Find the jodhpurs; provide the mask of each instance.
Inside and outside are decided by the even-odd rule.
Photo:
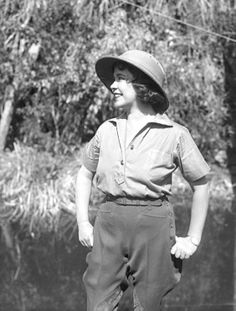
[[[171,255],[170,250],[175,241],[175,223],[173,210],[172,206],[166,198],[152,201],[144,200],[132,200],[120,198],[122,200],[106,201],[100,207],[94,225],[94,245],[86,260],[88,265],[83,278],[87,294],[87,311],[114,311],[118,309],[119,302],[124,290],[127,288],[127,279],[132,280],[133,285],[134,311],[156,311],[160,310],[161,302],[162,298],[179,282],[181,274],[182,260],[178,259]]]

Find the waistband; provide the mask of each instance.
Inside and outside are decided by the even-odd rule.
[[[168,197],[166,196],[165,195],[159,198],[151,198],[149,197],[141,199],[139,198],[121,197],[116,197],[109,195],[108,195],[105,197],[105,201],[111,201],[121,205],[161,205],[164,201],[168,201]]]

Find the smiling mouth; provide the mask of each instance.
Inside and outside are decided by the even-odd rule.
[[[113,93],[114,97],[117,98],[123,95],[120,93]]]

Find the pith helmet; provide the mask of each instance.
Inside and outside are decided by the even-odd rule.
[[[114,80],[113,72],[115,63],[121,61],[130,65],[141,71],[151,79],[154,83],[158,92],[164,97],[165,101],[165,105],[164,110],[168,110],[169,103],[168,98],[163,88],[163,84],[166,76],[163,68],[160,62],[150,54],[146,52],[139,50],[130,50],[119,56],[105,56],[100,58],[96,63],[95,67],[97,75],[107,88],[111,91],[110,87]]]

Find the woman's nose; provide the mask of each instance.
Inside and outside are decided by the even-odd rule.
[[[116,89],[117,87],[117,81],[116,80],[111,84],[110,89]]]

